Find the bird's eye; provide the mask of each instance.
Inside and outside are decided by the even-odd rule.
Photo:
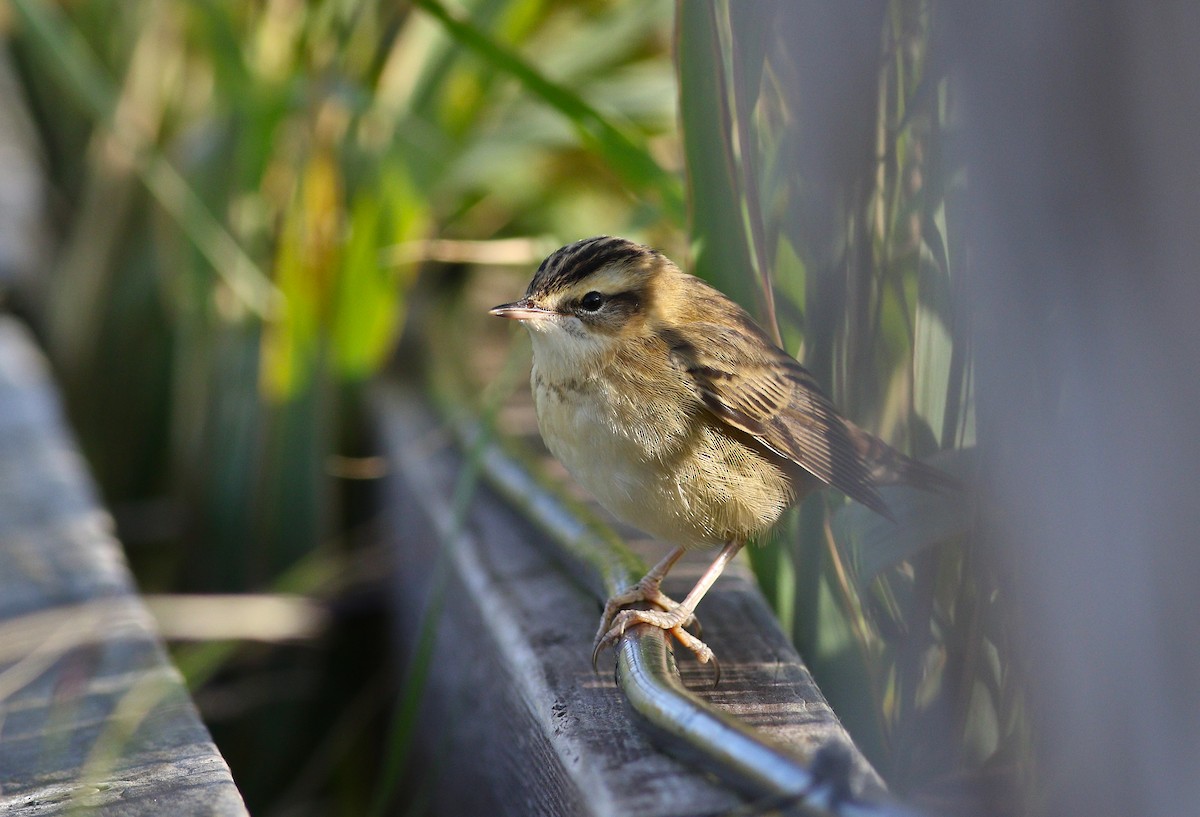
[[[583,310],[591,312],[599,310],[603,304],[604,300],[604,296],[600,293],[595,291],[590,291],[584,295],[580,302],[580,306]]]

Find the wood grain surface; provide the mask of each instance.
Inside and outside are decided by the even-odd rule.
[[[0,314],[0,814],[28,817],[81,812],[100,815],[246,815],[245,806],[227,767],[198,716],[179,675],[167,659],[151,619],[138,598],[109,517],[100,504],[81,457],[64,422],[47,366],[22,325]]]

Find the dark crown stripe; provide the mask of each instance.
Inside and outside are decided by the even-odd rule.
[[[601,260],[612,250],[613,242],[618,240],[605,237],[599,237],[570,246],[574,249],[562,254],[562,258],[556,265],[557,278],[564,283],[581,279],[584,275],[598,268],[596,264],[597,260]]]
[[[605,236],[600,236],[568,245],[555,252],[543,262],[530,285],[529,292],[547,292],[569,286],[583,279],[610,264],[640,257],[650,252],[647,248],[624,239]]]

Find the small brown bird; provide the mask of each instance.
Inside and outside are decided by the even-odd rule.
[[[668,631],[704,663],[714,658],[710,648],[683,627],[693,620],[697,604],[747,540],[766,532],[789,506],[814,490],[830,485],[890,519],[891,515],[875,486],[899,482],[930,490],[953,487],[953,479],[902,454],[840,416],[808,371],[770,340],[743,309],[703,281],[684,272],[658,251],[621,238],[601,236],[569,244],[542,262],[521,300],[492,308],[493,315],[519,320],[531,331],[533,352],[532,383],[540,431],[549,449],[599,502],[620,519],[676,547],[634,586],[608,600],[594,644],[593,658],[639,621]],[[720,554],[681,603],[660,591],[663,578],[686,549],[720,547]],[[648,602],[660,610],[622,610],[635,602]]]

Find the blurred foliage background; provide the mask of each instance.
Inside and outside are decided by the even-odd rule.
[[[740,300],[811,368],[850,417],[918,456],[971,447],[974,434],[970,337],[951,309],[969,252],[962,239],[964,171],[954,157],[955,87],[940,56],[938,4],[929,0],[880,0],[846,9],[833,4],[475,0],[451,8],[436,0],[260,0],[248,3],[9,0],[0,17],[38,127],[56,215],[57,253],[32,308],[60,375],[75,423],[145,591],[291,591],[326,600],[335,614],[330,633],[302,646],[188,645],[176,655],[254,813],[360,814],[382,809],[403,770],[379,771],[379,743],[400,739],[376,726],[396,687],[382,653],[387,638],[372,540],[370,479],[384,467],[374,457],[363,387],[388,361],[422,291],[488,286],[517,292],[543,256],[563,243],[597,233],[626,234],[660,247]],[[887,528],[835,495],[812,497],[751,557],[765,591],[848,728],[899,793],[946,811],[1013,810],[1028,730],[1003,619],[1001,577],[971,547],[972,508],[945,508],[897,490],[887,500],[907,525]],[[942,465],[967,476],[969,460],[950,456]]]

